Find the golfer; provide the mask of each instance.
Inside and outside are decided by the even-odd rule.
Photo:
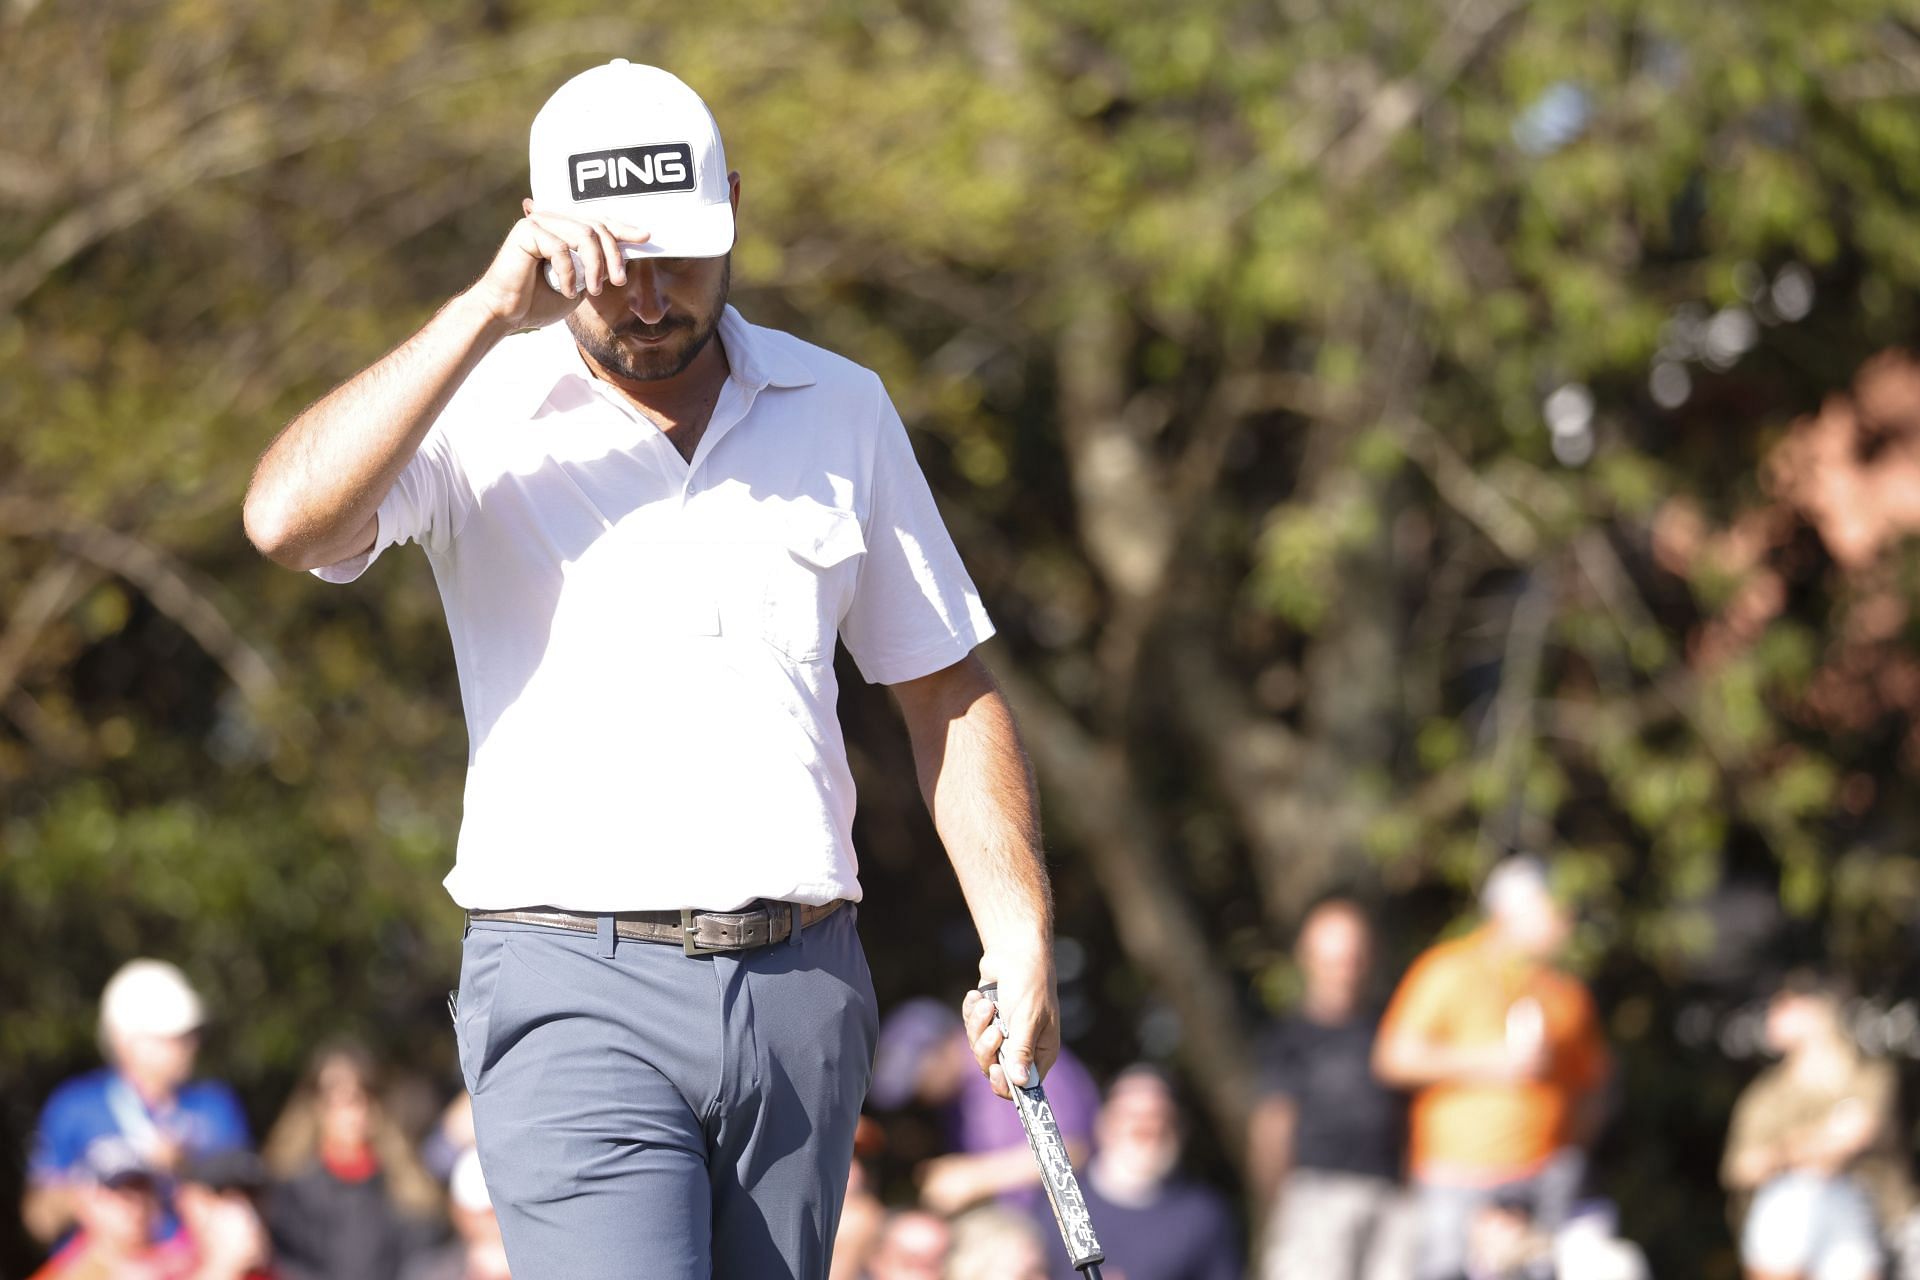
[[[470,738],[464,816],[448,890],[469,913],[456,1017],[461,1066],[472,1093],[480,1154],[516,1280],[825,1277],[877,1032],[874,994],[855,928],[854,790],[836,714],[835,639],[869,680],[890,685],[907,720],[917,775],[983,941],[982,978],[998,980],[1015,1071],[1044,1070],[1059,1048],[1048,906],[1031,779],[1007,705],[974,649],[993,632],[882,385],[872,372],[786,334],[749,324],[726,300],[740,191],[711,113],[693,90],[665,71],[617,60],[571,79],[543,106],[530,131],[531,198],[487,271],[405,343],[294,419],[262,457],[245,503],[247,534],[274,561],[346,583],[399,541],[425,547],[449,622]],[[964,1011],[981,1069],[1005,1092],[989,1010],[974,996]]]

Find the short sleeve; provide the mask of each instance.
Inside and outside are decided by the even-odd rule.
[[[1730,1122],[1720,1172],[1722,1186],[1733,1187],[1733,1172],[1736,1166],[1751,1151],[1772,1145],[1777,1142],[1783,1127],[1781,1110],[1777,1104],[1772,1087],[1774,1072],[1767,1072],[1750,1085],[1737,1098]]]
[[[462,403],[458,397],[427,434],[377,509],[377,528],[373,547],[366,553],[338,563],[313,569],[314,575],[330,583],[348,583],[358,578],[388,546],[415,540],[433,552],[444,550],[464,523],[473,503],[472,491],[448,429],[448,419]]]
[[[55,1092],[42,1110],[33,1135],[28,1163],[28,1179],[35,1184],[62,1180],[81,1157],[92,1134],[88,1131],[81,1099],[70,1085]]]
[[[1566,998],[1570,1005],[1572,1016],[1566,1043],[1557,1054],[1556,1074],[1565,1086],[1577,1092],[1592,1092],[1604,1086],[1611,1069],[1611,1059],[1593,1002],[1585,987],[1569,979]]]
[[[1399,985],[1382,1018],[1377,1038],[1383,1041],[1407,1035],[1428,1039],[1441,1037],[1447,1029],[1447,1008],[1451,995],[1444,952],[1430,952],[1415,961]]]
[[[860,566],[851,605],[840,623],[840,637],[869,683],[894,684],[924,676],[958,662],[993,633],[993,627],[937,509],[897,411],[876,378],[879,420],[864,533],[867,549]]]

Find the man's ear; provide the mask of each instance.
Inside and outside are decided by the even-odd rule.
[[[740,175],[738,171],[731,171],[728,176],[730,202],[733,214],[737,217],[740,197]]]

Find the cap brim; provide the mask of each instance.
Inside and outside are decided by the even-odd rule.
[[[608,201],[595,211],[602,219],[630,224],[650,233],[646,241],[635,243],[622,242],[623,256],[629,260],[649,257],[712,258],[724,256],[732,249],[735,237],[735,226],[730,202],[662,209],[642,197],[616,208]]]

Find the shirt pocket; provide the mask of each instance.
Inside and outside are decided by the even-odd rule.
[[[760,629],[767,642],[796,662],[813,663],[830,658],[861,555],[867,550],[858,517],[851,511],[804,499],[791,503],[786,513],[774,522],[770,560],[761,605]]]

